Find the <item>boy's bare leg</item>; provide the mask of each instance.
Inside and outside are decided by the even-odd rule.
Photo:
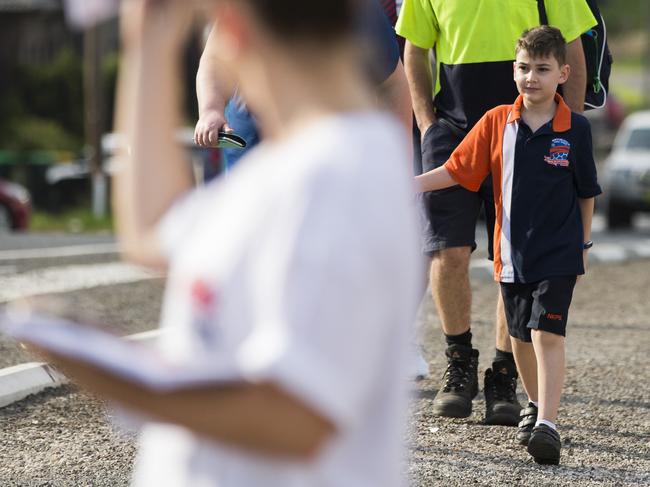
[[[521,378],[524,389],[528,396],[529,400],[538,402],[538,379],[537,360],[533,343],[527,343],[511,336],[512,348],[520,378]]]
[[[532,339],[538,366],[537,372],[539,397],[539,407],[538,418],[555,423],[557,416],[564,379],[565,371],[565,340],[563,336],[539,330],[532,330]]]
[[[506,352],[512,353],[513,351],[507,326],[503,298],[500,288],[497,297],[496,320],[496,349]]]

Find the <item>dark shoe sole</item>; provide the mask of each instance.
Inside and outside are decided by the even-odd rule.
[[[528,452],[533,458],[535,462],[539,464],[558,465],[560,460],[560,451],[556,443],[537,437],[533,438],[531,436],[531,439],[528,443]]]
[[[485,418],[485,425],[517,426],[519,422],[519,415],[514,416],[508,413],[494,413],[489,416]]]
[[[516,440],[519,445],[523,446],[527,446],[529,443],[531,434],[530,433],[526,434],[519,432],[516,436]]]
[[[472,411],[471,404],[469,409],[463,408],[453,405],[434,405],[432,411],[433,415],[437,416],[455,418],[465,418],[471,415]]]

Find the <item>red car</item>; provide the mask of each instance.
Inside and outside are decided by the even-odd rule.
[[[29,223],[29,219],[31,212],[31,198],[27,190],[23,186],[0,179],[0,232],[16,230],[27,230]]]

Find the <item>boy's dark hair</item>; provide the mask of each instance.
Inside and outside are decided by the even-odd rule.
[[[295,41],[310,42],[310,40],[329,41],[341,36],[345,37],[351,33],[358,14],[358,6],[363,0],[246,0],[260,19],[278,39],[289,41]]]
[[[533,57],[540,57],[553,56],[558,62],[560,66],[566,64],[566,41],[559,29],[547,25],[544,25],[524,31],[520,38],[518,39],[515,52],[518,53],[523,50]]]

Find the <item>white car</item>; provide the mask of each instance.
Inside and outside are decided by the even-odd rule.
[[[621,127],[615,139],[612,152],[605,162],[604,171],[604,178],[606,202],[606,215],[609,228],[622,228],[630,226],[632,217],[635,212],[650,212],[650,111],[641,111],[628,116]]]

